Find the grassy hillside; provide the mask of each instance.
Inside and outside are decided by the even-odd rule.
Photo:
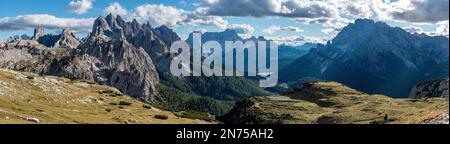
[[[51,123],[79,123],[83,124],[88,123],[106,124],[133,123],[164,124],[168,123],[173,124],[189,123],[187,124],[200,123],[206,123],[205,121],[182,118],[176,116],[176,114],[158,109],[125,96],[117,90],[113,88],[79,80],[48,76],[38,76],[33,74],[23,73],[5,70],[0,70],[0,123],[42,123],[46,124]]]
[[[419,123],[443,114],[448,114],[449,103],[447,99],[394,99],[381,95],[369,95],[355,90],[338,83],[332,82],[311,82],[297,88],[285,96],[255,97],[249,99],[238,103],[228,114],[219,118],[226,123],[279,123],[312,124],[316,123],[323,124],[346,124],[350,123],[359,124],[410,124]]]

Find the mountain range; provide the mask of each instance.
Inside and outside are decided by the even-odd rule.
[[[293,82],[306,77],[313,77],[318,79],[336,81],[365,92],[373,94],[382,94],[398,98],[403,98],[408,97],[410,92],[414,85],[422,81],[438,78],[444,78],[448,77],[449,59],[449,38],[442,36],[429,36],[421,34],[411,34],[400,28],[390,26],[384,23],[366,19],[359,19],[347,26],[332,40],[325,45],[320,45],[316,48],[311,49],[308,54],[299,58],[280,71],[280,80],[283,82]]]
[[[195,111],[221,115],[231,110],[235,102],[247,99],[253,96],[277,95],[272,90],[260,88],[253,78],[245,77],[175,77],[169,74],[169,67],[174,55],[169,53],[169,47],[172,43],[181,39],[176,32],[166,26],[153,27],[148,23],[141,24],[135,20],[128,22],[118,16],[111,14],[105,17],[100,16],[95,21],[89,36],[80,40],[69,30],[65,29],[59,34],[46,34],[43,28],[36,28],[33,36],[28,40],[22,40],[0,41],[0,68],[29,72],[41,75],[51,75],[92,82],[113,87],[134,98],[171,111]],[[302,46],[293,46],[281,45],[279,49],[280,81],[287,83],[295,83],[307,79],[336,81],[370,94],[383,94],[393,97],[408,97],[411,89],[419,82],[430,79],[448,77],[448,37],[433,37],[425,35],[411,34],[399,28],[393,28],[384,23],[364,19],[360,19],[346,27],[332,40],[325,45],[308,43]],[[242,38],[233,30],[228,29],[222,32],[208,32],[202,33],[202,42],[213,40],[223,43],[227,41],[256,41],[261,40],[270,41],[263,37]],[[186,39],[188,43],[192,42],[193,33]]]

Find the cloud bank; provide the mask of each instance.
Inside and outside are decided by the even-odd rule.
[[[59,18],[51,15],[45,14],[31,14],[29,15],[21,15],[14,17],[9,17],[1,18],[0,21],[0,31],[13,31],[24,30],[30,28],[34,28],[38,26],[43,27],[49,29],[60,29],[67,28],[71,29],[75,31],[89,31],[92,27],[92,25],[95,19],[93,18],[85,18],[81,19],[69,18]]]
[[[93,2],[96,0],[79,0],[77,1],[72,1],[67,5],[66,10],[71,13],[79,14],[83,14],[89,12],[87,11],[93,8]]]

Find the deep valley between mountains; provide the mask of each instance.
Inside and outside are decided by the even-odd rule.
[[[110,15],[96,19],[91,32],[87,37],[79,39],[68,29],[64,29],[61,34],[46,34],[44,28],[36,28],[33,36],[29,39],[21,39],[0,41],[0,123],[105,123],[140,124],[144,123],[207,124],[352,124],[397,124],[448,123],[448,109],[449,41],[448,37],[409,33],[399,28],[391,27],[385,23],[364,19],[359,19],[345,27],[335,38],[326,44],[308,43],[302,46],[281,45],[279,51],[279,71],[280,81],[276,87],[261,89],[256,81],[262,77],[175,77],[170,74],[170,64],[176,55],[169,52],[170,45],[182,39],[173,30],[166,26],[152,27],[149,23],[141,24],[134,20],[128,23],[119,16]],[[202,42],[213,40],[220,42],[231,41],[255,41],[268,40],[263,37],[242,38],[234,30],[226,30],[222,32],[202,32]],[[192,45],[192,33],[185,41]]]

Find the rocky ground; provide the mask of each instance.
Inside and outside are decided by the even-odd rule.
[[[421,124],[449,124],[449,114],[442,114],[444,115],[440,115],[435,117],[431,119],[426,120],[420,123]]]

